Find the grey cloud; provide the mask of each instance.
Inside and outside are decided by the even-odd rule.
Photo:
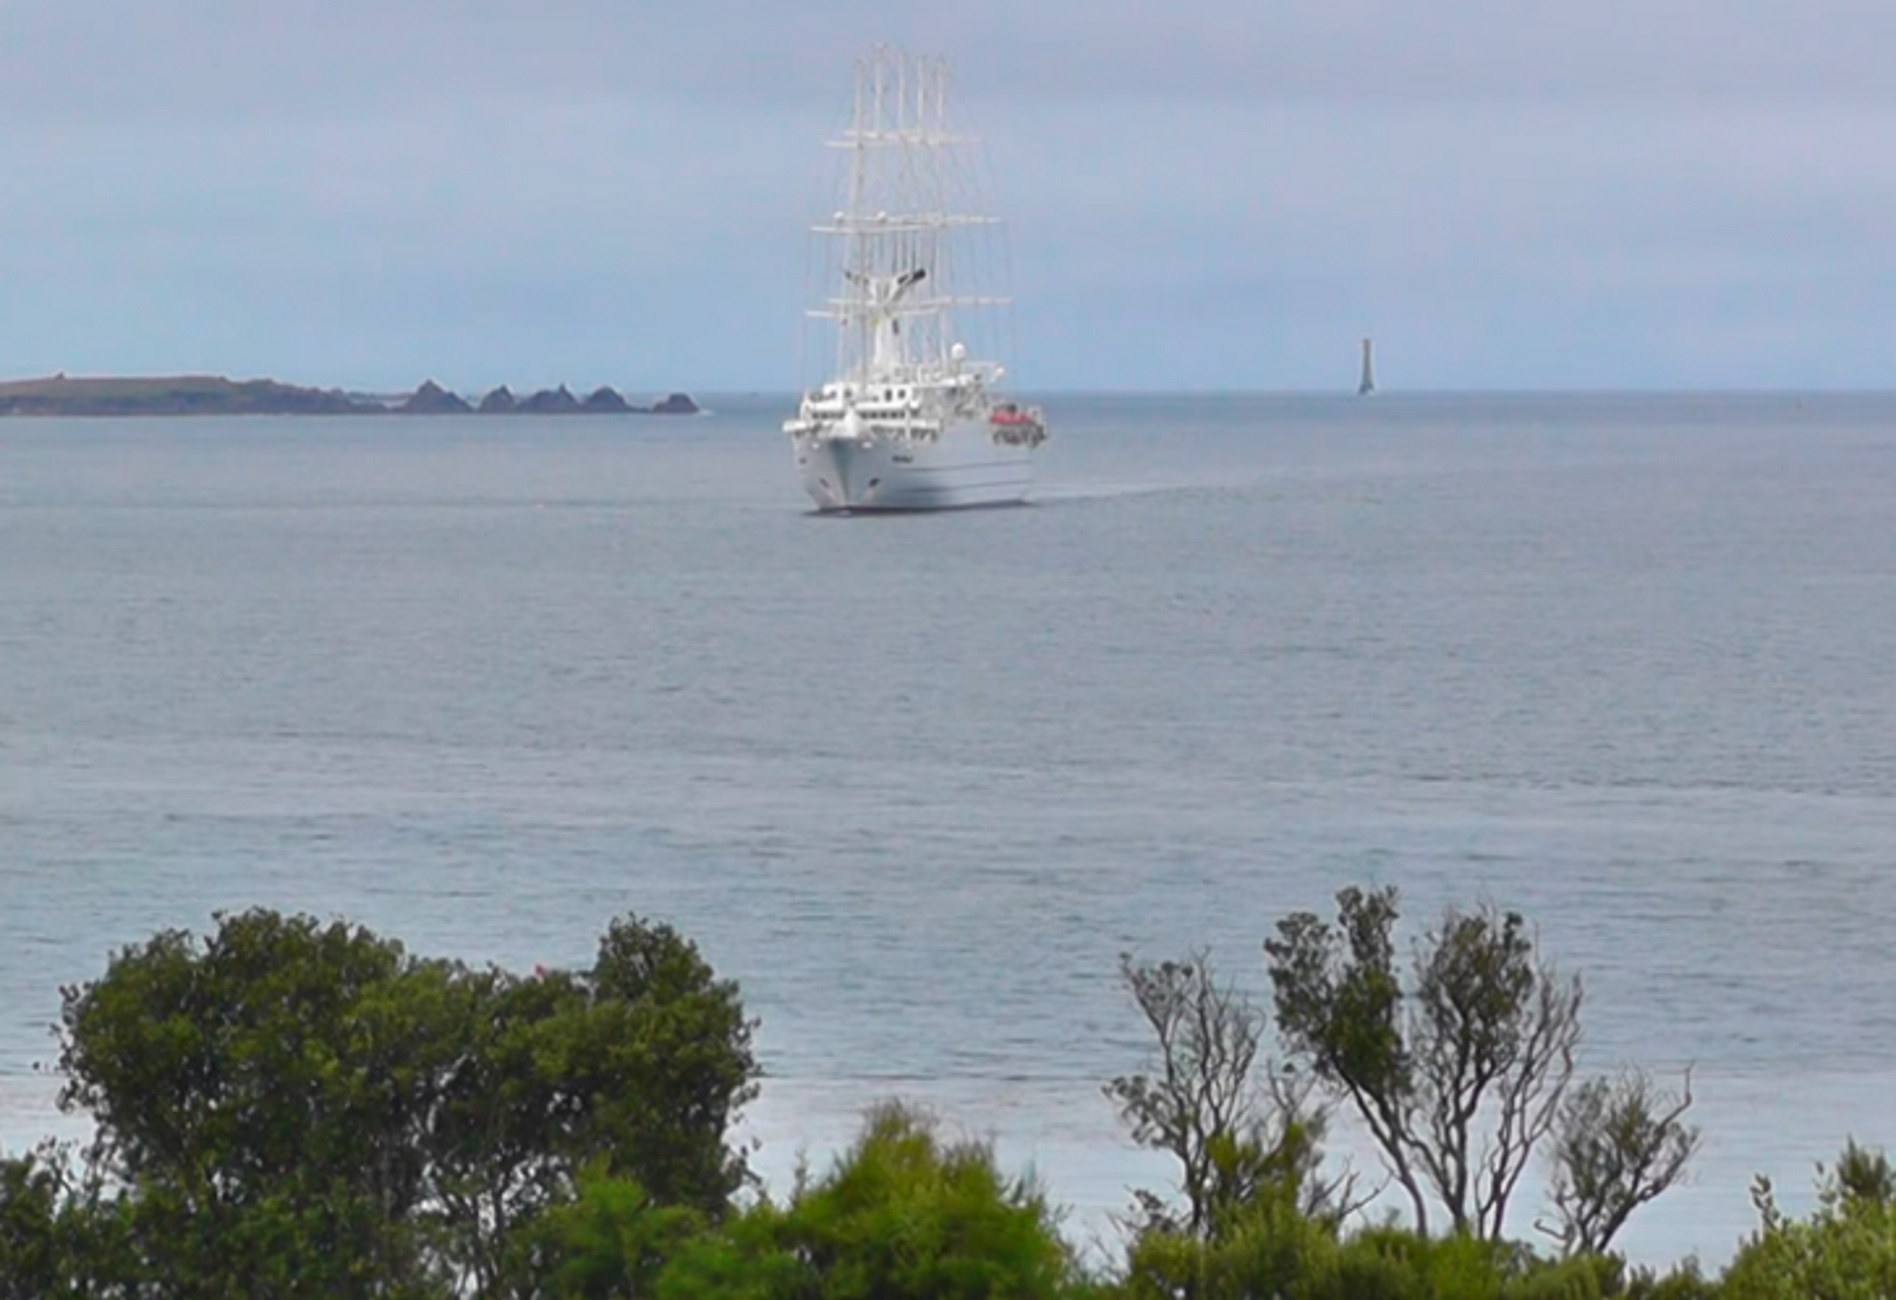
[[[512,92],[553,99],[602,95],[827,109],[856,47],[883,39],[953,56],[964,84],[986,99],[1214,98],[1266,104],[1304,98],[1655,97],[1798,95],[1887,102],[1893,93],[1884,54],[1896,45],[1896,8],[1877,0],[1645,0],[1473,0],[1437,6],[1394,0],[1177,0],[1161,5],[1142,0],[1026,4],[1005,0],[897,7],[861,0],[802,6],[706,0],[688,6],[651,0],[279,0],[266,4],[183,0],[159,6],[95,0],[13,0],[0,14],[0,109],[34,116],[117,111],[337,111]]]
[[[1884,232],[1896,223],[1896,97],[1877,60],[1896,43],[1896,5],[1485,1],[1432,7],[1372,0],[890,6],[854,0],[819,7],[608,0],[173,0],[0,0],[0,350],[10,369],[213,367],[364,384],[530,380],[789,387],[804,286],[803,220],[824,208],[822,137],[843,112],[849,59],[878,37],[954,58],[968,119],[988,135],[1014,239],[1024,376],[1038,384],[1316,386],[1348,373],[1356,336],[1385,335],[1389,381],[1449,385],[1888,381],[1896,361],[1896,261]]]

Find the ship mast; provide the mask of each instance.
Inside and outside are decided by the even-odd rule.
[[[955,234],[965,227],[997,224],[997,218],[955,210],[960,150],[979,141],[950,132],[947,119],[947,60],[913,57],[883,47],[857,62],[852,124],[831,146],[850,151],[845,207],[814,231],[838,239],[838,292],[812,314],[838,323],[836,376],[859,384],[931,380],[968,366],[957,356],[949,317],[952,309],[1001,305],[1006,299],[958,294]]]

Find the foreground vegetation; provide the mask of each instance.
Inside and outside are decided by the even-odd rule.
[[[1136,1192],[1117,1260],[1081,1262],[1041,1188],[999,1170],[989,1145],[945,1140],[929,1116],[892,1101],[872,1110],[848,1151],[774,1198],[756,1187],[731,1131],[759,1076],[739,992],[672,929],[631,916],[609,925],[590,970],[517,974],[415,956],[362,928],[261,911],[222,917],[207,937],[169,931],[114,955],[101,979],[63,991],[61,1105],[92,1120],[95,1140],[0,1160],[0,1297],[692,1297],[767,1300],[1041,1297],[1141,1300],[1527,1300],[1896,1297],[1896,1176],[1882,1153],[1851,1146],[1820,1176],[1820,1208],[1801,1221],[1782,1214],[1767,1182],[1753,1188],[1760,1224],[1718,1277],[1687,1263],[1663,1275],[1629,1268],[1611,1244],[1629,1216],[1678,1181],[1696,1149],[1689,1076],[1672,1092],[1636,1068],[1593,1080],[1575,1077],[1582,985],[1545,962],[1523,918],[1489,908],[1449,912],[1397,960],[1395,893],[1344,890],[1334,919],[1286,916],[1264,948],[1273,996],[1268,1012],[1219,979],[1204,957],[1121,967],[1131,1006],[1152,1030],[1150,1059],[1104,1087],[1132,1137],[1176,1162],[1176,1188]],[[1381,1171],[1344,1169],[1325,1156],[1325,1138],[1339,1119],[1359,1125],[1379,1150]],[[1528,1169],[1540,1165],[1552,1178],[1534,1242],[1513,1238],[1510,1206]],[[1371,1218],[1367,1204],[1386,1188],[1407,1217]]]

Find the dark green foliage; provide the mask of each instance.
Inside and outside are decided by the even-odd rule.
[[[378,1010],[407,1005],[406,985],[429,977],[406,961],[399,946],[356,929],[258,911],[227,918],[204,944],[176,930],[116,956],[103,980],[65,992],[62,1106],[90,1111],[98,1127],[94,1157],[111,1177],[134,1189],[123,1215],[140,1271],[197,1294],[365,1294],[372,1276],[398,1292],[426,1282],[412,1225],[427,1192],[418,1139],[429,1100],[402,1086],[403,1067],[418,1056],[445,1052],[443,1025],[406,1016],[394,1024]]]
[[[1022,1300],[1058,1296],[1071,1271],[1071,1262],[1045,1198],[1027,1182],[1008,1180],[997,1172],[990,1147],[974,1142],[943,1144],[927,1121],[897,1104],[872,1111],[863,1135],[826,1178],[795,1196],[786,1221],[788,1243],[818,1279],[823,1300],[977,1300],[1004,1295]]]
[[[668,1300],[1046,1300],[1080,1295],[1083,1285],[1044,1198],[1027,1182],[1006,1179],[996,1170],[991,1149],[982,1143],[943,1143],[930,1123],[911,1110],[892,1104],[872,1112],[859,1139],[824,1178],[800,1185],[784,1207],[765,1200],[674,1251],[645,1249],[653,1234],[644,1228],[623,1235],[641,1245],[618,1258],[667,1261],[657,1275],[617,1289],[573,1294],[620,1297],[655,1295]],[[638,1269],[615,1265],[618,1277],[633,1278]],[[573,1250],[577,1239],[569,1236],[562,1249]]]
[[[1405,1037],[1402,982],[1395,968],[1393,929],[1399,913],[1394,889],[1365,892],[1352,886],[1338,893],[1339,920],[1334,928],[1312,913],[1295,913],[1278,922],[1276,938],[1265,941],[1279,1030],[1293,1055],[1304,1060],[1315,1075],[1347,1098],[1388,1160],[1393,1177],[1408,1192],[1417,1229],[1427,1232],[1428,1206],[1411,1155],[1416,1070]]]
[[[400,1298],[404,1300],[449,1300],[449,1289],[411,1264],[414,1250],[405,1225],[380,1221],[372,1208],[340,1187],[326,1194],[306,1187],[281,1195],[264,1195],[241,1207],[218,1207],[214,1212],[192,1203],[171,1184],[144,1184],[112,1205],[126,1248],[115,1273],[125,1290],[104,1289],[101,1294],[164,1297],[341,1297]],[[386,1236],[392,1249],[378,1252],[376,1242]]]
[[[1128,1300],[1270,1300],[1302,1294],[1316,1278],[1327,1276],[1334,1267],[1338,1249],[1334,1222],[1310,1218],[1300,1213],[1288,1188],[1263,1193],[1227,1210],[1212,1237],[1199,1237],[1151,1226],[1138,1235],[1129,1249],[1121,1293]]]
[[[320,1121],[328,1117],[377,1120],[364,1079],[380,1045],[356,1012],[360,1003],[403,973],[401,947],[339,923],[325,928],[310,920],[254,912],[225,919],[203,947],[182,931],[171,931],[116,956],[104,980],[65,992],[62,1106],[89,1111],[99,1126],[99,1146],[124,1177],[175,1176],[196,1205],[240,1200],[290,1179],[353,1175],[361,1169],[353,1143]],[[346,1069],[341,1055],[355,1047],[364,1058],[360,1071]]]
[[[1697,1259],[1693,1256],[1661,1276],[1648,1269],[1635,1270],[1624,1289],[1627,1300],[1717,1300],[1722,1291],[1718,1282],[1702,1274]]]
[[[932,1122],[896,1104],[872,1112],[858,1141],[818,1180],[801,1175],[787,1202],[742,1197],[748,1171],[726,1135],[758,1075],[738,993],[671,929],[629,918],[608,928],[591,969],[530,977],[418,959],[363,929],[258,911],[223,918],[207,938],[171,931],[116,954],[99,981],[64,991],[63,1105],[92,1115],[98,1136],[83,1155],[51,1145],[0,1164],[0,1300],[219,1300],[334,1297],[386,1300],[988,1300],[1889,1300],[1896,1295],[1896,1175],[1883,1152],[1850,1144],[1820,1176],[1818,1211],[1791,1221],[1759,1180],[1760,1227],[1717,1282],[1688,1265],[1657,1278],[1600,1251],[1632,1208],[1671,1182],[1697,1138],[1679,1121],[1691,1097],[1661,1098],[1635,1073],[1569,1090],[1553,1151],[1575,1226],[1558,1261],[1499,1239],[1499,1210],[1561,1082],[1579,987],[1552,978],[1515,915],[1453,913],[1420,945],[1408,987],[1394,972],[1395,894],[1344,891],[1338,926],[1292,916],[1268,947],[1286,1039],[1374,1125],[1404,1136],[1390,1163],[1454,1211],[1457,1167],[1466,1174],[1467,1222],[1441,1239],[1388,1226],[1348,1234],[1335,1187],[1317,1187],[1319,1125],[1275,1070],[1254,1083],[1263,1016],[1197,959],[1122,971],[1158,1042],[1149,1070],[1107,1087],[1138,1141],[1181,1160],[1185,1211],[1152,1197],[1117,1277],[1085,1277],[1036,1186],[1000,1175],[988,1144],[943,1142]],[[1501,1125],[1474,1157],[1455,1153],[1478,1113]]]
[[[63,1169],[43,1152],[14,1159],[0,1159],[0,1300],[36,1300],[61,1294],[73,1267],[58,1222],[68,1194]]]
[[[1896,1294],[1896,1200],[1888,1196],[1888,1162],[1850,1142],[1834,1170],[1819,1173],[1819,1207],[1807,1221],[1792,1220],[1778,1208],[1769,1179],[1759,1178],[1753,1188],[1753,1199],[1760,1216],[1760,1229],[1746,1241],[1724,1275],[1720,1300],[1887,1300]]]
[[[745,1017],[735,982],[717,980],[694,946],[669,927],[632,920],[614,921],[600,942],[587,1005],[588,1019],[564,1063],[563,1077],[582,1091],[591,1085],[585,1135],[606,1158],[606,1172],[637,1178],[659,1201],[717,1212],[748,1177],[743,1159],[726,1145],[726,1133],[741,1107],[755,1097],[757,1068],[749,1045],[754,1023]]]
[[[1392,1298],[1410,1295],[1438,1300],[1601,1300],[1622,1295],[1621,1263],[1613,1258],[1585,1257],[1550,1262],[1517,1244],[1484,1240],[1460,1234],[1429,1241],[1409,1234],[1386,1231],[1357,1238],[1346,1251],[1338,1285],[1323,1300],[1342,1300],[1346,1297],[1373,1297],[1379,1293],[1354,1283],[1348,1272],[1352,1260],[1400,1261],[1403,1266],[1390,1275],[1397,1285],[1386,1293]]]
[[[1886,1209],[1824,1214],[1808,1222],[1790,1222],[1760,1235],[1743,1248],[1726,1273],[1720,1293],[1724,1300],[1885,1300],[1896,1295],[1896,1218]]]
[[[1692,1104],[1689,1070],[1679,1097],[1661,1094],[1642,1070],[1627,1070],[1615,1078],[1590,1079],[1573,1088],[1563,1100],[1556,1121],[1552,1144],[1554,1223],[1543,1228],[1570,1254],[1604,1253],[1632,1212],[1676,1183],[1699,1144],[1699,1129],[1684,1123],[1683,1116]]]
[[[795,1247],[795,1236],[785,1210],[764,1198],[741,1213],[728,1216],[714,1230],[684,1243],[658,1276],[655,1296],[660,1300],[823,1300],[823,1280]],[[641,1293],[628,1291],[610,1294],[631,1297]]]
[[[1264,1065],[1261,1082],[1254,1069],[1264,1028],[1263,1014],[1234,987],[1219,982],[1204,952],[1184,961],[1142,965],[1122,955],[1121,977],[1154,1037],[1150,1071],[1116,1078],[1104,1089],[1136,1143],[1170,1155],[1178,1162],[1184,1203],[1182,1216],[1162,1197],[1150,1191],[1135,1191],[1143,1228],[1203,1237],[1216,1234],[1224,1217],[1267,1190],[1288,1188],[1292,1201],[1313,1214],[1337,1213],[1333,1187],[1319,1180],[1324,1113],[1308,1105],[1309,1087]]]
[[[98,1134],[92,1157],[124,1194],[111,1206],[135,1274],[168,1296],[533,1294],[536,1260],[519,1240],[547,1209],[573,1199],[581,1169],[638,1179],[658,1202],[716,1215],[746,1176],[743,1161],[725,1142],[728,1125],[753,1093],[756,1068],[735,984],[717,980],[693,947],[669,928],[633,919],[612,923],[591,972],[529,978],[408,957],[399,945],[348,925],[258,911],[224,917],[205,940],[174,930],[115,955],[103,979],[65,992],[62,1105],[92,1113]]]
[[[1587,1257],[1555,1262],[1537,1257],[1522,1247],[1458,1234],[1434,1240],[1399,1228],[1374,1228],[1340,1238],[1331,1226],[1301,1215],[1282,1197],[1260,1198],[1234,1217],[1227,1231],[1214,1240],[1195,1240],[1179,1234],[1147,1233],[1133,1246],[1121,1292],[1126,1300],[1604,1300],[1625,1295],[1620,1261],[1609,1257]]]
[[[709,1220],[694,1208],[659,1205],[633,1180],[591,1176],[583,1179],[577,1200],[550,1209],[533,1229],[526,1247],[536,1257],[536,1271],[549,1277],[545,1294],[576,1300],[629,1300],[657,1295],[659,1277],[676,1256],[689,1250],[706,1235]]]
[[[467,977],[479,988],[478,1009],[463,1037],[471,1047],[447,1078],[438,1121],[429,1139],[446,1226],[442,1250],[466,1278],[490,1292],[503,1276],[517,1277],[521,1265],[508,1262],[511,1229],[572,1193],[576,1171],[588,1167],[602,1177],[634,1178],[656,1202],[718,1214],[747,1175],[743,1161],[726,1143],[728,1127],[756,1089],[750,1032],[734,983],[717,981],[694,947],[666,926],[614,921],[589,976],[555,972],[527,981],[491,974]]]
[[[1485,906],[1467,914],[1452,908],[1418,946],[1407,989],[1395,970],[1393,927],[1398,918],[1397,891],[1348,889],[1338,893],[1338,919],[1333,926],[1306,912],[1286,917],[1266,945],[1280,1030],[1294,1055],[1353,1106],[1382,1152],[1393,1178],[1408,1194],[1418,1230],[1427,1232],[1430,1194],[1447,1210],[1452,1229],[1496,1240],[1503,1235],[1509,1200],[1538,1143],[1549,1131],[1573,1067],[1581,992],[1578,979],[1562,979],[1539,957],[1523,917]]]
[[[1896,1172],[1884,1151],[1862,1147],[1852,1138],[1847,1141],[1836,1163],[1828,1173],[1827,1189],[1841,1202],[1877,1205],[1896,1203]]]

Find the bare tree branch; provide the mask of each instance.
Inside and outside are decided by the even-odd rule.
[[[1172,1155],[1178,1161],[1185,1212],[1182,1221],[1156,1193],[1134,1192],[1143,1227],[1183,1232],[1202,1239],[1215,1234],[1220,1216],[1271,1187],[1289,1191],[1306,1213],[1333,1214],[1339,1202],[1351,1209],[1354,1178],[1347,1173],[1327,1182],[1319,1176],[1324,1113],[1310,1102],[1315,1081],[1265,1070],[1262,1085],[1253,1077],[1264,1027],[1263,1013],[1236,988],[1217,980],[1202,950],[1184,961],[1146,965],[1122,955],[1121,976],[1155,1038],[1150,1072],[1117,1077],[1104,1090],[1137,1143]]]
[[[1566,1255],[1604,1252],[1633,1212],[1678,1182],[1700,1143],[1700,1130],[1682,1119],[1693,1103],[1689,1066],[1677,1096],[1660,1091],[1642,1069],[1626,1069],[1613,1078],[1591,1078],[1572,1090],[1556,1117],[1552,1159],[1555,1169],[1550,1193],[1554,1206],[1554,1221],[1536,1223],[1540,1231],[1557,1241]]]
[[[1486,905],[1467,913],[1452,908],[1416,948],[1411,988],[1405,992],[1394,970],[1391,934],[1397,915],[1395,890],[1343,890],[1338,895],[1339,918],[1334,928],[1307,912],[1283,919],[1267,944],[1279,1023],[1287,1045],[1331,1089],[1348,1100],[1379,1148],[1392,1179],[1409,1193],[1418,1231],[1427,1233],[1430,1198],[1446,1210],[1452,1229],[1496,1240],[1504,1234],[1508,1204],[1536,1147],[1547,1137],[1572,1074],[1583,990],[1578,979],[1564,979],[1537,954],[1535,938],[1521,916]]]

